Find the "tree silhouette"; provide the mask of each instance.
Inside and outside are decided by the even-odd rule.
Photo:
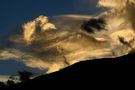
[[[20,81],[24,82],[30,80],[30,76],[31,78],[34,74],[30,72],[26,71],[20,71],[22,72],[18,72],[18,73],[20,77]]]
[[[0,88],[5,86],[5,83],[0,81]]]
[[[7,83],[8,86],[14,85],[16,83],[12,80],[8,80]]]

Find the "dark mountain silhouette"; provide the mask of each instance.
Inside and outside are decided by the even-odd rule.
[[[90,83],[96,84],[95,85],[104,83],[104,82],[109,84],[111,82],[115,84],[117,84],[115,83],[122,84],[119,82],[128,83],[129,83],[133,81],[134,71],[135,64],[134,60],[135,54],[131,54],[129,55],[128,55],[116,58],[111,58],[92,60],[84,61],[80,62],[68,67],[57,72],[52,73],[47,75],[43,75],[35,78],[32,80],[31,80],[7,87],[3,90],[12,90],[10,89],[17,90],[25,90],[30,89],[42,90],[48,88],[46,87],[53,88],[54,88],[54,85],[57,85],[56,90],[58,87],[62,87],[63,84],[69,88],[69,86],[73,85],[77,83],[82,84],[86,83],[92,86]],[[1,88],[0,90],[2,90]],[[130,81],[127,81],[128,80]],[[79,85],[78,86],[79,88]],[[39,89],[36,89],[37,88]]]

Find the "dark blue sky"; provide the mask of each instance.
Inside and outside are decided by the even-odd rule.
[[[40,15],[46,15],[51,16],[67,14],[92,14],[97,12],[98,8],[95,8],[95,7],[97,0],[0,0],[0,30],[1,28],[0,33],[3,33],[7,31],[15,29],[15,28],[23,23]]]
[[[17,72],[20,71],[24,71],[25,70],[30,71],[36,74],[43,73],[44,72],[45,74],[45,70],[41,70],[34,68],[30,68],[26,66],[21,62],[18,62],[14,60],[2,61],[0,59],[0,75],[17,75]]]

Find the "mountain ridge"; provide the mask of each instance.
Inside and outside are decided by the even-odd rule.
[[[101,83],[102,81],[106,82],[119,81],[121,82],[127,80],[132,80],[133,75],[134,77],[133,70],[135,63],[133,59],[135,54],[131,54],[129,55],[128,55],[116,58],[107,58],[103,59],[89,60],[80,62],[70,66],[57,72],[52,73],[47,75],[42,75],[26,82],[21,83],[11,86],[5,88],[8,90],[12,90],[10,89],[17,90],[23,89],[21,90],[27,89],[31,89],[36,88],[40,89],[41,88],[43,89],[48,87],[51,85],[60,85],[65,83],[66,84],[68,82],[72,82],[67,84],[69,85],[73,85],[71,83],[75,82],[79,83],[80,81],[84,81],[85,83],[90,82],[94,82]]]

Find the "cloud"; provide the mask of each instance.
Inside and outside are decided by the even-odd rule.
[[[20,52],[20,51],[13,49],[3,49],[5,50],[1,50],[0,53],[0,59],[3,60],[14,59],[18,59],[22,57],[23,53]]]
[[[24,35],[24,39],[28,45],[29,44],[30,44],[34,37],[33,35],[34,35],[36,28],[36,22],[34,21],[30,21],[32,22],[29,22],[23,25]]]
[[[60,24],[61,22],[60,26],[57,23],[59,22],[55,22],[51,21],[55,24],[56,24],[56,27],[62,27],[56,30],[51,30],[39,33],[37,32],[34,33],[35,38],[33,38],[33,40],[30,45],[25,44],[22,38],[23,38],[23,36],[18,34],[19,35],[11,35],[10,43],[11,41],[13,44],[11,48],[7,46],[6,48],[2,50],[1,55],[2,56],[1,59],[5,59],[4,60],[12,58],[18,61],[25,63],[25,65],[29,67],[41,69],[46,71],[47,68],[49,74],[50,73],[56,71],[80,61],[81,60],[91,59],[94,57],[103,56],[107,54],[105,53],[110,53],[106,47],[110,48],[109,47],[106,42],[104,43],[98,41],[92,36],[90,36],[80,30],[80,27],[84,19],[80,19],[80,18],[80,17],[73,18],[75,17],[61,16],[63,17],[59,17],[58,16],[59,20]],[[34,21],[30,21],[32,22],[26,24],[26,27],[30,25],[30,28],[32,31],[31,26],[33,27]],[[70,27],[71,28],[65,28],[63,27]],[[82,16],[81,18],[83,18],[86,16]],[[62,21],[60,18],[64,18]],[[77,27],[75,28],[74,23]],[[29,28],[25,29],[28,30],[29,30]],[[55,20],[57,17],[54,18]],[[66,22],[65,24],[63,23]],[[26,31],[25,32],[27,35]]]
[[[51,23],[47,22],[49,21],[48,18],[49,17],[43,16],[42,15],[40,16],[35,19],[31,21],[30,21],[22,26],[23,28],[24,34],[23,32],[24,37],[24,41],[25,40],[27,44],[31,44],[31,43],[35,37],[34,35],[39,28],[42,32],[43,32],[47,30],[49,30],[56,29],[55,25]]]
[[[23,62],[27,66],[34,68],[37,68],[43,70],[48,70],[48,73],[54,72],[80,61],[86,60],[90,60],[98,58],[118,57],[127,54],[131,51],[127,46],[122,45],[119,41],[118,36],[124,36],[125,40],[129,40],[134,38],[135,37],[135,33],[132,31],[134,30],[132,26],[133,25],[133,21],[132,15],[134,18],[134,10],[133,12],[134,6],[131,5],[129,8],[127,4],[127,8],[123,10],[125,11],[123,12],[118,12],[113,11],[113,9],[109,7],[111,11],[107,11],[102,13],[98,16],[94,17],[90,16],[76,15],[67,15],[50,18],[52,23],[50,23],[48,17],[44,16],[40,16],[33,20],[23,25],[23,35],[17,34],[18,35],[12,34],[11,36],[9,40],[10,40],[11,47],[5,46],[5,47],[0,53],[0,59],[4,59],[4,60],[8,59],[13,58],[16,60]],[[90,33],[86,32],[81,29],[83,22],[94,19],[94,26],[91,21],[90,23],[87,27],[94,30],[96,32]],[[101,3],[99,4],[105,6],[105,4]],[[102,18],[103,22],[99,20]],[[108,30],[103,30],[103,29],[107,29]],[[135,44],[132,45],[135,46]],[[133,9],[128,9],[131,8]],[[104,23],[105,20],[105,25]]]

